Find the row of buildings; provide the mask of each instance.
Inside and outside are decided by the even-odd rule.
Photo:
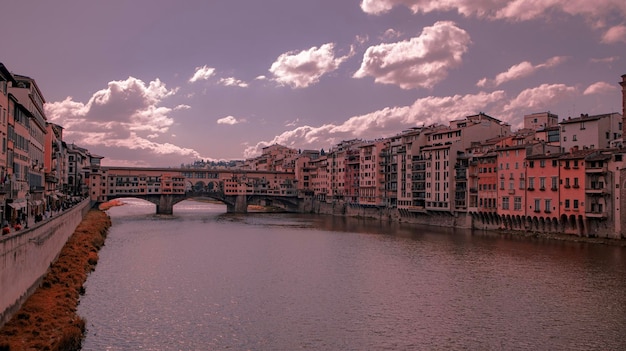
[[[45,100],[35,80],[27,76],[11,73],[5,65],[0,62],[0,136],[1,140],[0,157],[0,223],[22,221],[43,216],[46,212],[57,210],[65,203],[88,194],[87,182],[89,169],[93,165],[98,166],[102,157],[90,153],[85,149],[63,141],[63,127],[48,121],[44,109]]]
[[[394,209],[400,219],[421,219],[433,223],[438,216],[466,216],[473,227],[568,233],[590,236],[621,237],[626,225],[626,163],[623,139],[625,126],[624,115],[616,112],[596,115],[585,114],[560,120],[557,115],[549,112],[524,115],[524,128],[514,132],[508,124],[483,113],[452,121],[447,125],[434,125],[408,129],[392,137],[370,141],[360,140],[343,141],[326,152],[314,150],[297,150],[278,145],[265,147],[261,156],[244,161],[239,167],[243,170],[293,172],[295,186],[300,197],[311,196],[323,203],[367,207]],[[626,110],[626,74],[622,78],[623,105]]]

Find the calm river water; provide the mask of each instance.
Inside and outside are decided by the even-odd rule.
[[[521,350],[626,350],[626,248],[500,236],[333,217],[281,214],[225,215],[225,206],[189,201],[176,205],[173,216],[156,216],[153,204],[127,198],[126,205],[109,210],[113,223],[96,269],[88,279],[78,313],[87,319],[87,334],[82,350]]]

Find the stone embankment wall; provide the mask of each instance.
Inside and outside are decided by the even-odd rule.
[[[30,229],[16,232],[0,237],[0,325],[1,327],[32,293],[38,286],[42,277],[46,272],[49,266],[57,257],[66,242],[91,207],[91,202],[87,199],[73,207],[53,216],[48,220],[32,225]]]
[[[468,229],[472,228],[472,216],[462,213],[455,215],[446,212],[436,213],[402,213],[396,208],[390,208],[371,206],[365,206],[340,202],[332,203],[321,202],[314,199],[305,199],[301,205],[301,211],[305,213],[312,213],[352,217],[369,218],[382,220],[436,226],[454,228],[463,228]],[[481,228],[484,229],[492,229],[490,228]]]

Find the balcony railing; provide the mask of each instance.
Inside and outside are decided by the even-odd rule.
[[[589,188],[585,188],[585,193],[590,194],[600,194],[600,195],[609,193],[607,189],[603,188],[596,187],[593,187]]]
[[[608,166],[606,165],[601,166],[603,167],[590,167],[585,169],[585,172],[588,173],[604,173],[608,172]]]
[[[608,218],[608,213],[604,211],[586,211],[585,215],[589,218]]]

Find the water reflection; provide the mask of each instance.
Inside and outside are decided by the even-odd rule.
[[[88,319],[88,334],[83,348],[90,350],[195,350],[218,349],[283,350],[305,349],[322,350],[358,350],[371,349],[418,350],[423,349],[518,350],[625,349],[626,286],[624,248],[561,242],[544,242],[531,238],[508,238],[448,229],[428,228],[363,219],[323,216],[270,214],[226,215],[223,206],[187,201],[176,206],[173,216],[154,216],[154,208],[132,199],[128,205],[109,210],[114,223],[96,271],[91,275],[78,312]]]

